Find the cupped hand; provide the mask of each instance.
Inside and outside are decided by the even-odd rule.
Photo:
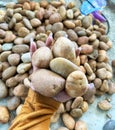
[[[64,89],[62,91],[58,93],[55,97],[52,97],[53,99],[59,102],[65,102],[71,99],[72,97],[69,96]],[[31,59],[33,54],[37,49],[36,43],[32,40],[34,39],[31,39],[30,44],[30,51]],[[32,73],[36,72],[36,70],[40,69],[37,67],[32,63]],[[35,88],[32,84],[32,81],[30,86],[33,91],[36,91]],[[47,44],[49,45],[48,42]],[[48,40],[47,39],[47,41],[48,41]]]

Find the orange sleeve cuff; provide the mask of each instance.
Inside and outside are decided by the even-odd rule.
[[[50,123],[50,119],[54,112],[57,111],[58,107],[59,107],[60,103],[51,98],[47,97],[41,95],[36,92],[35,92],[31,89],[29,89],[28,97],[27,97],[23,106],[21,112],[16,118],[13,122],[9,129],[10,130],[37,130],[35,129],[42,130],[49,130]]]

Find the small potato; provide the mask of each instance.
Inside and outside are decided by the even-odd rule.
[[[59,31],[62,31],[63,29],[63,24],[60,22],[56,22],[58,23],[54,23],[51,29],[53,33],[55,33]]]
[[[47,47],[41,47],[35,51],[32,56],[32,61],[33,65],[34,65],[39,68],[48,68],[50,62],[53,58],[53,56],[51,50]]]
[[[7,105],[8,109],[10,110],[14,110],[19,106],[20,102],[20,98],[19,98],[15,96],[11,97],[9,100],[8,98]]]
[[[71,109],[72,101],[73,100],[70,100],[65,103],[65,108],[68,113]]]
[[[19,97],[23,97],[27,96],[28,92],[28,88],[23,85],[25,84],[21,84],[21,83],[15,87],[13,91],[13,93],[14,95]]]
[[[58,128],[58,130],[69,130],[69,129],[65,127],[62,127]]]
[[[74,30],[70,29],[67,30],[68,38],[73,41],[77,41],[78,37]]]
[[[16,67],[14,66],[10,66],[12,67],[9,67],[3,71],[2,76],[4,80],[5,78],[5,80],[15,75],[16,73]]]
[[[56,123],[60,117],[60,113],[55,112],[51,117],[51,121],[50,119],[51,123]]]
[[[11,87],[9,88],[14,87],[18,84],[18,82],[15,77],[12,77],[8,79],[7,78],[6,83],[7,87]]]
[[[61,17],[59,13],[54,13],[50,15],[49,20],[50,24],[53,24],[61,21]]]
[[[73,117],[67,113],[63,113],[65,114],[62,114],[62,119],[65,126],[70,130],[74,129],[75,123],[75,121]]]
[[[5,98],[7,96],[8,92],[8,90],[4,82],[0,79],[0,98]]]
[[[78,120],[75,125],[75,130],[89,130],[87,128],[87,124],[83,121],[82,120]]]
[[[88,109],[88,103],[85,101],[84,100],[82,105],[81,108],[83,112],[83,113],[87,111]]]
[[[57,111],[57,113],[64,113],[65,112],[65,108],[63,103],[61,103]]]
[[[23,106],[23,104],[21,104],[17,107],[16,111],[16,115],[19,115]]]
[[[15,76],[15,80],[16,79],[18,83],[23,82],[24,79],[28,77],[28,73],[23,73],[25,74],[18,74]]]
[[[7,107],[3,106],[0,106],[0,123],[7,123],[9,121],[10,115],[8,111]]]
[[[99,102],[98,105],[98,106],[101,110],[106,111],[112,108],[112,106],[107,100],[103,100]]]
[[[32,74],[31,79],[32,84],[36,91],[45,96],[49,97],[53,97],[59,93],[64,87],[65,83],[65,79],[53,72],[49,70],[45,69],[40,69],[38,70]]]
[[[16,53],[12,54],[11,53],[8,57],[8,61],[10,65],[14,65],[15,66],[19,64],[20,60],[20,55]],[[15,59],[15,60],[14,61],[14,59]]]
[[[76,97],[73,102],[71,106],[72,109],[78,108],[78,107],[82,106],[83,102],[83,98],[81,97]]]
[[[102,69],[98,69],[96,73],[97,77],[101,79],[106,79],[107,75],[106,71],[107,73],[106,68],[100,68]]]
[[[81,54],[89,54],[93,52],[93,46],[86,44],[82,45],[81,46],[82,50],[81,48]]]
[[[0,61],[3,62],[7,61],[8,56],[11,54],[11,51],[5,51],[1,53],[0,56]]]
[[[75,118],[80,118],[83,114],[82,110],[79,108],[74,108],[76,109],[72,109],[70,112],[70,115]]]
[[[80,71],[75,71],[71,73],[70,74],[67,78],[66,81],[65,89],[68,95],[72,97],[75,97],[84,95],[86,91],[88,88],[88,82],[86,77],[84,73]]]

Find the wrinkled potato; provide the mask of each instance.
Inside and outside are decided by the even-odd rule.
[[[3,106],[0,106],[0,123],[7,123],[9,121],[10,115],[8,111],[7,107]]]
[[[34,65],[39,68],[48,68],[49,64],[49,63],[53,58],[53,56],[51,50],[47,47],[41,47],[35,51],[32,56],[32,61],[33,65]]]
[[[38,70],[31,75],[31,78],[32,86],[34,86],[35,90],[41,94],[45,96],[52,97],[58,94],[64,87],[65,83],[65,79],[53,72],[49,70],[45,69],[40,69]]]
[[[71,73],[70,74],[67,78],[66,81],[65,89],[68,95],[72,97],[83,96],[88,88],[88,82],[86,77],[84,73],[80,71],[75,71]]]

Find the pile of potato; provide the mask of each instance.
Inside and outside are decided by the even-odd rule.
[[[62,116],[63,122],[68,129],[72,129],[79,130],[75,124],[74,118],[78,118],[82,116],[82,114],[88,110],[88,104],[93,103],[95,99],[95,95],[101,96],[106,93],[111,94],[115,93],[115,87],[111,81],[112,77],[112,68],[109,63],[109,59],[107,55],[107,51],[113,46],[111,42],[106,34],[106,28],[104,24],[97,20],[93,19],[93,15],[84,16],[80,13],[79,9],[76,8],[74,3],[70,2],[68,6],[64,0],[47,2],[46,0],[42,0],[41,2],[32,2],[28,0],[18,0],[18,3],[8,3],[6,6],[6,11],[2,11],[2,16],[0,19],[0,79],[0,99],[10,96],[7,102],[7,107],[0,109],[0,111],[4,111],[0,117],[0,122],[4,123],[8,122],[10,116],[8,111],[11,111],[17,109],[17,114],[19,114],[19,110],[22,108],[21,100],[25,100],[30,86],[30,78],[34,82],[34,86],[40,85],[44,89],[36,88],[40,93],[46,96],[52,97],[54,96],[65,87],[67,94],[74,98],[65,103],[61,104],[61,109],[54,114],[59,116],[52,117],[53,119],[59,117],[60,113]],[[33,64],[37,67],[41,69],[35,73],[39,74],[39,78],[36,80],[34,75],[30,76],[31,72],[32,66],[31,61],[30,46],[30,42],[31,38],[35,40],[38,50],[33,54],[32,58]],[[52,34],[53,39],[51,43],[47,41],[51,34]],[[73,123],[69,126],[68,118],[72,118],[71,119]],[[51,85],[50,92],[44,90],[49,86]],[[40,79],[46,81],[47,78],[48,85],[45,81],[43,85]],[[82,120],[81,122],[77,124],[83,124]],[[53,87],[52,84],[58,85]],[[83,129],[85,130],[86,124]],[[65,130],[60,128],[59,130]],[[76,93],[72,92],[75,91]]]

